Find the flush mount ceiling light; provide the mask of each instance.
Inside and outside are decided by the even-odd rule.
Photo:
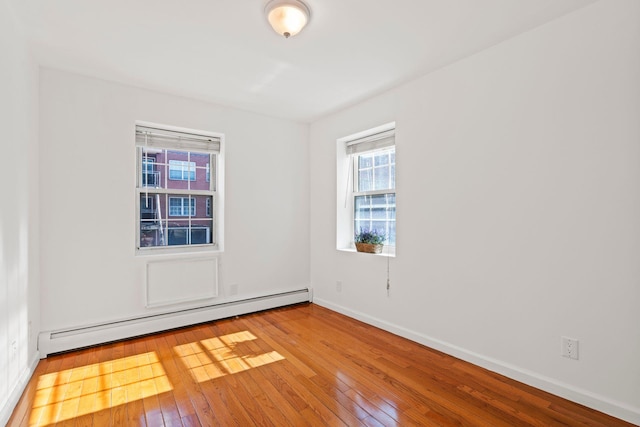
[[[270,24],[276,32],[282,35],[286,38],[293,36],[300,32],[308,22],[310,17],[310,10],[306,4],[298,0],[270,0],[265,7],[265,13]]]

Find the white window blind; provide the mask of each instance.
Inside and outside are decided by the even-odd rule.
[[[358,154],[371,151],[378,150],[394,146],[395,144],[395,129],[388,130],[349,141],[346,144],[346,150],[347,154]]]
[[[211,136],[199,135],[142,126],[136,126],[136,144],[142,146],[162,148],[170,147],[175,149],[216,153],[220,153],[220,138]]]

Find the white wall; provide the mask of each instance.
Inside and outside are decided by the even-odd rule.
[[[151,309],[145,309],[145,264],[157,257],[135,256],[135,164],[134,125],[137,120],[226,134],[226,152],[225,251],[219,257],[220,279],[220,301],[231,297],[230,286],[238,285],[238,298],[302,288],[310,285],[309,269],[308,126],[122,85],[50,69],[42,69],[40,83],[40,168],[42,311],[42,331],[56,330],[176,309],[185,306]]]
[[[314,289],[314,301],[601,410],[640,423],[640,136],[640,3],[635,0],[603,0],[382,95],[321,120],[311,125],[311,276]],[[335,250],[337,188],[344,188],[341,177],[336,180],[336,139],[392,121],[397,122],[397,257],[390,259],[391,293],[386,293],[387,258]],[[560,357],[560,336],[568,336],[580,340],[580,361]],[[337,292],[336,281],[343,281],[342,292]]]
[[[29,323],[36,332],[39,322],[37,227],[38,222],[37,195],[38,160],[36,148],[37,128],[37,69],[30,58],[25,38],[17,24],[6,1],[1,0],[0,7],[0,127],[2,134],[0,141],[0,184],[2,199],[0,206],[0,426],[6,422],[26,383],[38,359],[36,348],[35,333],[29,334]]]

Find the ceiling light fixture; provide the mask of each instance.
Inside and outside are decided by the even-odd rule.
[[[308,22],[310,17],[310,10],[306,4],[299,0],[270,0],[265,7],[265,13],[270,24],[276,32],[282,35],[286,38],[293,36],[300,32]]]

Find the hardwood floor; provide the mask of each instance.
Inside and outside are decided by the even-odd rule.
[[[9,422],[9,426],[43,425],[80,426],[124,425],[175,426],[308,426],[463,426],[631,426],[624,422],[485,370],[312,304],[305,304],[229,319],[50,357],[40,362]]]

